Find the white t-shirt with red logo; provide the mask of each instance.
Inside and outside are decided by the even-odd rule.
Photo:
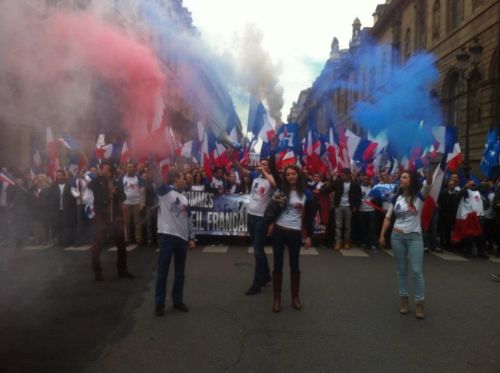
[[[123,188],[126,196],[126,200],[124,202],[125,205],[135,205],[140,203],[141,196],[140,195],[140,189],[142,186],[142,182],[138,176],[132,176],[132,177],[125,175],[123,178]]]
[[[248,214],[260,217],[264,217],[264,212],[271,199],[273,193],[273,189],[268,179],[267,179],[260,174],[253,179],[252,186],[250,193],[250,198],[248,208],[247,210]]]
[[[306,197],[305,193],[301,198],[296,191],[291,191],[288,201],[287,205],[281,214],[276,222],[276,225],[289,229],[296,230],[301,230],[302,226],[302,219],[304,211],[306,201]]]

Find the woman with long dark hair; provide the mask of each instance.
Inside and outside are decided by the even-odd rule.
[[[424,249],[421,222],[421,214],[424,200],[430,192],[430,180],[428,175],[425,186],[420,187],[418,175],[409,171],[403,171],[400,176],[400,186],[387,212],[380,235],[379,241],[381,245],[385,246],[385,235],[391,224],[391,217],[395,217],[391,238],[391,245],[396,259],[400,300],[400,314],[407,314],[409,310],[409,301],[408,280],[407,261],[409,261],[415,290],[416,318],[424,319],[424,307],[425,291],[423,271],[423,259]]]
[[[311,239],[313,231],[313,219],[315,211],[313,199],[311,193],[307,190],[304,176],[300,169],[294,165],[288,165],[283,172],[283,179],[280,186],[280,191],[288,198],[285,206],[275,223],[269,227],[269,233],[272,233],[272,240],[274,267],[273,276],[273,312],[280,312],[281,308],[281,295],[283,272],[283,266],[285,246],[289,248],[290,275],[291,281],[292,305],[294,309],[300,310],[302,306],[299,298],[300,278],[299,258],[302,239],[302,229],[305,224],[306,234],[304,243],[307,250],[311,247]]]

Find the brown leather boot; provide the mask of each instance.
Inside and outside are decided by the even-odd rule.
[[[272,308],[273,312],[278,313],[281,311],[281,300],[282,280],[283,276],[282,272],[273,272],[272,276],[273,286],[273,304]]]
[[[336,242],[334,249],[336,251],[340,251],[341,249],[341,244],[340,242]]]
[[[346,250],[350,249],[350,242],[349,240],[345,240],[344,242],[343,249]]]
[[[401,296],[400,299],[400,313],[403,314],[408,314],[409,312],[409,297],[407,296]]]
[[[300,272],[291,272],[291,281],[292,303],[292,307],[297,310],[300,310],[302,307],[299,297],[300,283]]]
[[[416,305],[415,315],[417,319],[424,319],[425,315],[425,312],[424,301],[418,301],[417,300]]]

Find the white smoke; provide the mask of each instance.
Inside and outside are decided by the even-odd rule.
[[[270,114],[278,124],[282,124],[282,108],[284,103],[283,94],[283,88],[279,83],[279,77],[282,72],[282,68],[279,64],[273,63],[271,56],[263,47],[263,34],[255,25],[248,25],[243,34],[237,41],[237,65],[242,85],[247,89],[249,93],[266,102],[269,109]]]

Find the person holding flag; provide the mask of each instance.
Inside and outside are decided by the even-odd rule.
[[[251,172],[242,167],[235,152],[231,151],[234,165],[243,177],[250,177],[251,181],[250,199],[247,211],[248,215],[248,230],[254,251],[255,261],[255,267],[252,285],[246,292],[246,295],[254,295],[261,292],[261,287],[265,285],[271,281],[270,269],[264,249],[266,239],[267,227],[264,221],[264,212],[271,199],[273,193],[277,185],[277,181],[279,177],[275,164],[274,146],[277,144],[275,138],[272,142],[270,158],[261,160],[257,171]]]
[[[415,315],[419,319],[424,319],[424,278],[422,269],[424,249],[422,233],[421,216],[424,200],[429,195],[431,182],[430,174],[427,173],[426,184],[420,189],[418,174],[408,171],[403,171],[400,176],[400,186],[387,212],[380,235],[379,242],[381,246],[386,246],[386,233],[391,224],[391,217],[395,215],[395,221],[392,229],[391,244],[396,259],[400,300],[400,314],[409,314],[409,302],[407,260],[409,261],[413,276],[415,291],[416,311]]]
[[[133,279],[134,277],[127,269],[127,255],[124,232],[123,213],[120,205],[126,198],[125,193],[119,182],[115,177],[115,169],[108,162],[103,162],[100,167],[102,172],[88,183],[88,188],[93,191],[95,216],[92,220],[92,266],[96,281],[103,281],[101,262],[100,256],[102,247],[107,235],[110,234],[117,248],[117,267],[119,278]]]

